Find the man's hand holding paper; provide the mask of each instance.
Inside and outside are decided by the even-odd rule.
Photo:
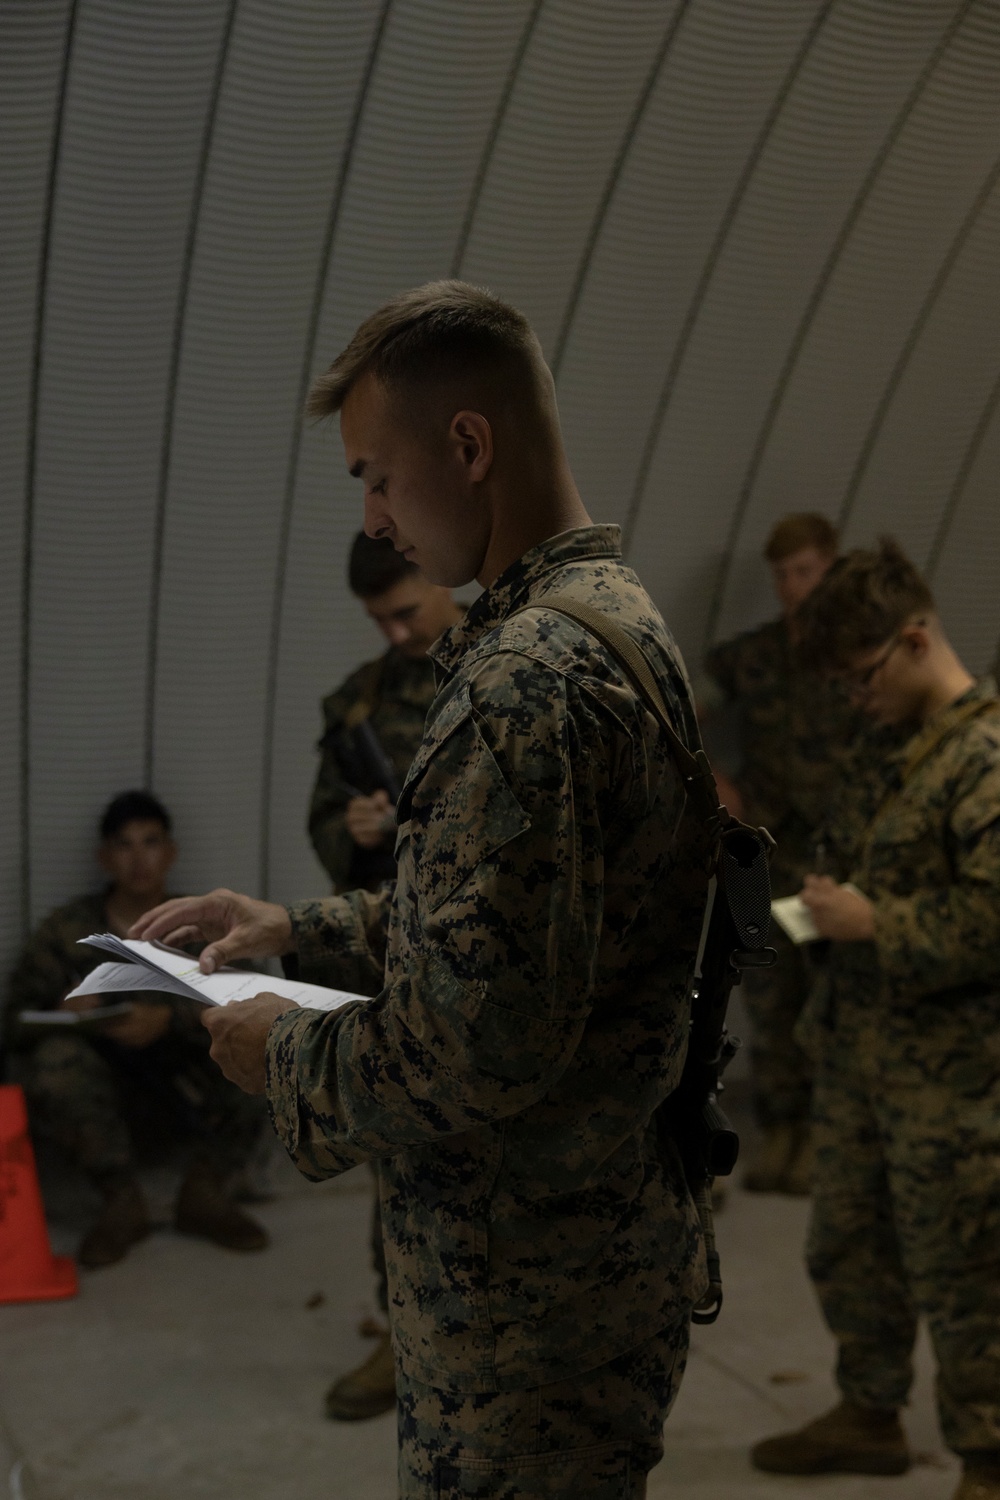
[[[264,1094],[266,1082],[266,1042],[271,1025],[278,1016],[298,1007],[295,1002],[268,992],[262,992],[250,998],[218,1007],[206,1007],[200,1019],[213,1038],[210,1053],[227,1078],[249,1094]]]
[[[129,938],[160,942],[176,948],[199,942],[208,943],[198,959],[202,973],[210,974],[225,964],[240,960],[279,957],[294,950],[294,940],[288,912],[278,904],[261,901],[221,888],[202,896],[175,898],[160,905],[140,918],[129,931]]]

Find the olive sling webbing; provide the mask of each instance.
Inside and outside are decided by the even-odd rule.
[[[665,732],[673,755],[686,786],[700,795],[698,799],[703,805],[699,810],[711,824],[717,825],[718,799],[713,775],[703,749],[692,752],[674,728],[662,691],[644,651],[630,635],[604,612],[567,594],[556,593],[548,595],[514,612],[519,613],[534,609],[550,609],[573,619],[598,639],[622,668]]]

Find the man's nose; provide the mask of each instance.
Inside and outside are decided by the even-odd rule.
[[[381,496],[366,494],[364,501],[364,530],[367,536],[372,539],[378,539],[387,533],[390,525],[389,519],[385,514]]]
[[[385,628],[387,636],[391,644],[398,646],[404,645],[410,640],[412,632],[409,626],[402,622],[396,621],[389,621]]]

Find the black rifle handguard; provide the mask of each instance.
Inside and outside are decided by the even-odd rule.
[[[691,1005],[688,1051],[680,1084],[663,1106],[664,1120],[679,1149],[692,1193],[715,1176],[730,1175],[738,1156],[739,1139],[718,1103],[723,1071],[740,1045],[726,1030],[726,1015],[730,994],[746,968],[770,966],[776,959],[775,951],[765,946],[770,924],[769,835],[731,820],[720,829],[714,880]]]

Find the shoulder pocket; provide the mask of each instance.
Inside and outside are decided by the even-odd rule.
[[[480,731],[464,686],[436,717],[411,768],[400,800],[397,857],[408,840],[414,877],[427,908],[435,912],[480,863],[530,827],[530,820]]]

